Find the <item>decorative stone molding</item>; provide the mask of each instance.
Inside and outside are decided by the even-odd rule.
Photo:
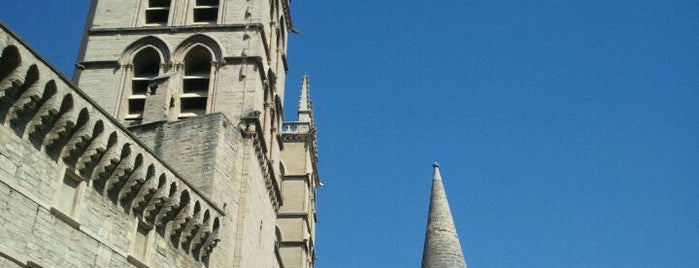
[[[267,157],[268,150],[264,140],[264,134],[259,119],[259,112],[254,112],[249,116],[241,119],[241,125],[240,127],[242,136],[247,139],[251,139],[254,147],[258,162],[261,168],[270,199],[274,207],[275,211],[278,211],[282,204],[282,200],[280,188],[273,166],[273,162]]]
[[[311,148],[311,153],[314,158],[314,162],[318,162],[318,155],[316,133],[316,128],[314,122],[284,122],[281,129],[282,134],[281,138],[283,142],[304,142],[308,143]]]
[[[171,67],[172,65],[175,71],[179,71],[183,69],[184,65],[184,63],[180,62],[172,62],[171,65]]]
[[[129,64],[133,61],[133,57],[140,51],[145,48],[150,47],[154,49],[159,55],[163,62],[170,62],[171,60],[170,56],[171,52],[168,46],[164,41],[157,37],[153,36],[147,36],[137,40],[128,46],[121,55],[122,55],[118,61],[123,64]]]
[[[206,35],[202,34],[196,34],[182,41],[174,51],[172,55],[173,59],[177,61],[183,61],[187,54],[190,49],[196,46],[202,46],[206,48],[211,54],[212,62],[219,62],[223,61],[223,52],[219,43],[214,39]]]

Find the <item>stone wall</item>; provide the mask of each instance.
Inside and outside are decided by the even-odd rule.
[[[235,143],[240,143],[240,134],[236,127],[222,114],[218,113],[171,122],[162,121],[150,124],[137,125],[129,128],[131,132],[149,147],[162,159],[169,164],[180,174],[189,180],[199,190],[219,206],[225,202],[222,195],[232,193],[232,187],[226,187],[229,182],[233,183],[233,176],[240,167],[235,166],[234,160],[238,157],[238,147]],[[225,158],[219,158],[218,151],[228,151]],[[229,127],[234,135],[225,135]],[[227,188],[221,192],[219,188]]]
[[[33,263],[46,267],[124,267],[133,265],[159,267],[200,266],[208,261],[211,252],[219,241],[219,230],[225,217],[222,209],[212,203],[187,181],[81,92],[2,26],[0,30],[0,155],[0,212],[0,242],[0,262],[24,265]]]

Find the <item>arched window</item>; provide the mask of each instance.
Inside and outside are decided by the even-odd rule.
[[[183,81],[182,93],[180,96],[180,111],[179,118],[193,117],[203,115],[206,113],[210,80],[212,56],[210,51],[203,46],[197,45],[188,52],[184,59],[184,67],[185,71]]]
[[[145,101],[149,83],[154,77],[158,76],[160,69],[161,58],[159,53],[152,47],[148,47],[141,50],[134,56],[133,63],[133,75],[130,95],[128,98],[128,112],[125,118],[127,120],[140,120],[142,119],[145,106]]]

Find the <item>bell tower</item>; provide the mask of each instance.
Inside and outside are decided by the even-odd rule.
[[[219,249],[205,262],[210,267],[297,267],[281,262],[288,248],[297,249],[284,242],[287,236],[277,222],[277,216],[285,211],[282,184],[285,177],[283,161],[308,161],[307,152],[302,150],[282,154],[285,143],[282,139],[283,117],[284,84],[287,70],[287,34],[294,31],[290,15],[289,0],[93,0],[73,81],[107,113],[126,126],[142,145],[148,148],[225,212],[226,216],[221,223]],[[312,252],[306,249],[305,256],[312,256]],[[310,171],[315,175],[315,162]],[[312,241],[313,232],[306,239]]]
[[[222,113],[234,122],[255,112],[268,119],[278,119],[282,113],[278,110],[273,116],[268,108],[282,107],[285,75],[287,70],[286,57],[287,34],[294,29],[290,17],[289,0],[93,0],[74,80],[83,89],[109,113],[126,125],[136,125],[160,121],[173,121],[215,113]],[[265,122],[273,128],[278,128],[281,121],[277,122]]]

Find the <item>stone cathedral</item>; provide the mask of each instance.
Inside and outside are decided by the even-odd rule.
[[[4,26],[0,32],[0,205],[0,267],[314,267],[315,245],[315,197],[318,184],[316,134],[308,77],[302,77],[297,121],[284,120],[285,76],[287,69],[287,37],[294,30],[288,0],[93,0],[91,4],[87,25],[73,81],[69,81]]]
[[[315,266],[316,188],[320,186],[316,132],[309,76],[301,79],[296,121],[284,119],[284,108],[288,34],[294,32],[288,0],[92,0],[73,80],[68,80],[4,25],[0,24],[0,253],[0,267],[182,267],[311,268]],[[466,267],[438,168],[436,163],[422,267]]]

